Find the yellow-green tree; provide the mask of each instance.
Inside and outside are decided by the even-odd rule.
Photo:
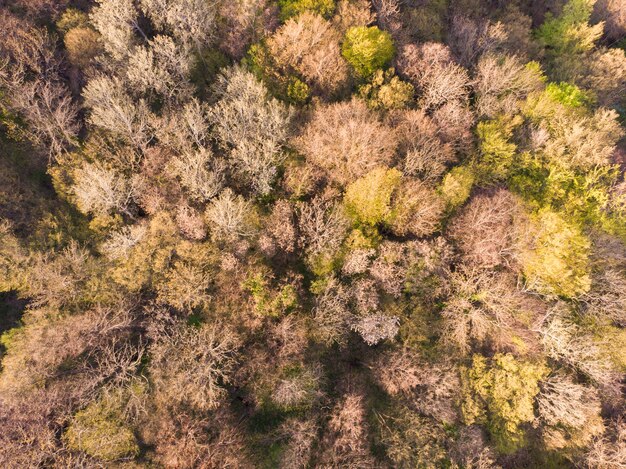
[[[467,425],[476,423],[486,425],[496,443],[497,448],[504,453],[513,452],[525,444],[524,432],[522,425],[531,423],[535,419],[534,410],[534,398],[540,392],[538,383],[548,372],[544,365],[518,360],[510,354],[497,354],[490,360],[478,354],[473,356],[472,367],[462,369],[462,401],[461,406],[464,420]]]
[[[589,291],[591,283],[589,273],[589,261],[588,256],[591,243],[578,227],[568,222],[560,215],[548,209],[543,209],[534,218],[534,227],[532,235],[531,246],[521,254],[523,269],[528,287],[544,294],[568,297],[576,297]]]

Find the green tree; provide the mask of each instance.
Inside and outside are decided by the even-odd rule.
[[[391,200],[392,194],[400,182],[401,174],[398,170],[380,167],[373,170],[347,187],[344,201],[346,212],[352,219],[358,223],[372,226],[390,221],[392,213]]]
[[[525,445],[525,440],[522,425],[531,423],[534,419],[534,398],[539,392],[539,380],[546,376],[548,370],[544,365],[518,360],[509,354],[497,354],[490,360],[480,355],[474,355],[471,367],[462,369],[462,400],[461,407],[465,424],[470,425],[476,423],[486,425],[495,441],[497,448],[504,453],[512,452]]]
[[[376,26],[367,27],[363,26],[349,28],[347,32],[345,38],[342,48],[342,53],[344,57],[361,77],[369,77],[377,70],[383,67],[390,62],[395,52],[395,48],[390,34],[386,31],[382,31]]]
[[[309,11],[317,13],[322,16],[327,18],[330,17],[335,9],[335,0],[279,0],[280,14],[280,18],[284,21],[292,17],[294,17],[305,11]]]
[[[566,221],[563,217],[548,209],[543,209],[535,217],[532,244],[531,248],[522,253],[522,260],[523,270],[528,287],[544,294],[568,297],[576,297],[590,290],[589,259],[590,242],[578,227]]]
[[[538,29],[536,33],[539,40],[546,49],[550,56],[557,56],[565,54],[574,54],[589,51],[594,47],[596,41],[601,37],[604,24],[588,25],[596,0],[570,0],[565,5],[561,14],[557,18],[548,13],[544,22]]]

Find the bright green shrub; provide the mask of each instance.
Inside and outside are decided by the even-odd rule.
[[[296,77],[291,77],[288,83],[287,90],[287,96],[292,103],[297,104],[301,104],[306,102],[309,98],[311,93],[308,85]]]
[[[391,207],[391,198],[392,194],[400,182],[401,174],[399,170],[380,167],[373,170],[348,186],[344,199],[345,208],[348,216],[358,223],[372,226],[389,221],[392,212]]]
[[[577,226],[567,222],[563,217],[552,211],[544,208],[534,217],[533,246],[522,254],[523,271],[528,287],[544,294],[568,297],[576,297],[590,290],[589,263],[589,256],[590,242]]]
[[[305,11],[309,11],[317,13],[321,16],[327,18],[331,16],[335,8],[335,0],[279,0],[280,14],[281,21],[284,21],[292,17],[296,16]]]
[[[401,109],[406,107],[412,100],[415,92],[413,85],[398,78],[392,68],[385,71],[381,70],[377,70],[372,77],[369,83],[364,85],[359,88],[359,96],[366,101],[371,108],[376,109]]]
[[[251,295],[255,305],[255,310],[258,315],[265,316],[277,317],[294,309],[298,304],[298,298],[296,290],[293,285],[284,285],[277,291],[271,291],[266,272],[260,272],[249,276],[242,285]]]
[[[371,76],[377,70],[383,67],[390,62],[395,52],[395,49],[390,35],[387,31],[382,31],[376,26],[367,27],[363,26],[349,28],[347,32],[345,38],[342,48],[342,53],[344,57],[352,66],[358,75],[365,77]]]
[[[478,423],[487,426],[499,450],[506,453],[512,452],[525,445],[522,425],[531,423],[534,419],[534,399],[539,391],[538,381],[548,374],[545,365],[519,361],[510,354],[497,354],[490,360],[480,355],[474,355],[472,366],[462,370],[462,400],[461,407],[464,420],[467,425]]]
[[[549,83],[546,88],[545,91],[546,96],[552,100],[559,103],[572,108],[577,108],[589,104],[590,98],[587,94],[575,85],[564,82],[558,83]]]
[[[136,439],[131,429],[123,422],[121,413],[115,397],[106,397],[98,401],[93,402],[84,409],[75,414],[63,437],[69,448],[76,451],[83,451],[93,457],[109,461],[123,458],[134,457],[139,454],[139,447]]]

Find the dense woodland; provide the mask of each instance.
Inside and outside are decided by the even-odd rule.
[[[626,3],[619,0],[0,0],[0,468],[475,468],[626,468],[626,179]]]

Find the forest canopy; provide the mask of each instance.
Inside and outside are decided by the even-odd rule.
[[[626,465],[626,4],[615,0],[0,0],[0,466],[4,468],[416,468],[498,469],[545,468],[625,469]]]

